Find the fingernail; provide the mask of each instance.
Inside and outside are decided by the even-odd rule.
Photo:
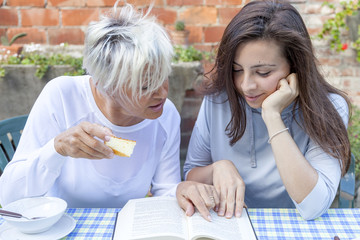
[[[237,218],[241,217],[241,215],[240,211],[236,211],[235,215],[237,216],[235,217],[239,217]]]
[[[219,216],[223,216],[224,214],[224,210],[222,210],[220,209],[218,213]]]
[[[111,129],[110,131],[108,128],[104,127],[104,131],[109,135],[112,135]]]
[[[187,216],[191,216],[190,215],[191,208],[189,206],[186,210],[186,212],[185,212]]]
[[[110,141],[111,137],[106,135],[105,137],[105,141]]]
[[[227,213],[226,216],[226,218],[231,218],[232,216],[232,214],[231,213]]]
[[[207,216],[207,217],[209,221],[212,221],[212,219],[210,215]]]
[[[113,158],[114,156],[114,152],[112,152],[108,154],[109,159],[110,158]]]

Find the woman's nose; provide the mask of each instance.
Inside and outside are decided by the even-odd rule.
[[[241,85],[242,91],[247,92],[247,91],[256,89],[257,86],[255,81],[253,81],[252,77],[245,74],[244,75],[242,81],[241,80]]]
[[[155,92],[155,96],[159,98],[167,98],[168,94],[168,80],[166,80],[160,88]]]

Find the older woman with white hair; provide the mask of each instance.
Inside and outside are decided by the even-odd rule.
[[[112,12],[89,25],[86,36],[83,65],[89,75],[75,77],[63,76],[52,80],[45,87],[32,108],[18,147],[13,159],[7,166],[0,179],[0,203],[5,204],[24,197],[43,196],[52,196],[59,197],[67,201],[69,207],[122,207],[129,199],[145,197],[151,187],[152,195],[175,195],[176,186],[180,179],[179,151],[180,139],[180,117],[173,103],[167,99],[168,87],[168,76],[171,71],[171,61],[173,54],[173,48],[165,31],[152,17],[135,11],[131,5],[125,4],[121,9],[115,5]],[[113,150],[104,144],[112,136],[134,140],[136,144],[133,154],[128,158],[114,155]]]

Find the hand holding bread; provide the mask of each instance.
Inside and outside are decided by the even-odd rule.
[[[130,157],[136,144],[136,141],[119,138],[115,137],[111,137],[109,141],[105,142],[105,145],[109,146],[113,150],[116,155],[124,157]]]
[[[112,158],[114,154],[125,157],[130,157],[137,142],[135,141],[114,137],[110,129],[97,124],[86,122],[81,122],[79,125],[72,127],[55,137],[54,144],[55,149],[59,154],[76,158],[101,159],[108,158]],[[100,138],[103,142],[96,139],[94,137]]]
[[[111,130],[98,124],[87,122],[82,122],[77,125],[71,128],[70,128],[56,136],[54,140],[54,146],[56,151],[60,154],[64,156],[69,156],[75,158],[100,159],[108,158],[112,158],[114,155],[113,151],[102,142],[94,138],[96,137],[104,141],[108,140],[113,135]]]

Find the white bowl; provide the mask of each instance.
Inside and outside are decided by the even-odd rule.
[[[10,224],[16,228],[20,231],[24,233],[33,234],[43,232],[47,230],[55,224],[63,215],[67,207],[67,203],[62,199],[54,197],[35,197],[31,198],[26,198],[15,201],[3,207],[4,210],[12,211],[23,215],[30,218],[33,217],[45,217],[40,219],[30,220],[25,218],[3,217],[6,222]]]

